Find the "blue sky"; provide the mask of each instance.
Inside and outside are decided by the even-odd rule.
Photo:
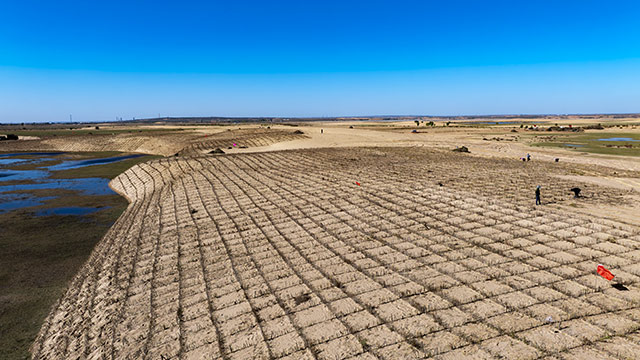
[[[71,113],[76,121],[94,121],[161,116],[324,116],[394,114],[422,114],[445,115],[468,114],[635,112],[640,112],[640,3],[633,1],[320,1],[104,1],[0,1],[0,122],[66,121]]]

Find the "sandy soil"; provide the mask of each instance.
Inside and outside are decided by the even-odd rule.
[[[640,162],[637,158],[620,156],[610,156],[572,152],[568,150],[533,147],[524,142],[508,141],[497,142],[484,140],[493,138],[510,139],[516,140],[522,134],[516,133],[511,133],[511,127],[504,127],[488,129],[484,128],[418,128],[419,133],[411,133],[411,123],[400,123],[408,127],[394,130],[392,126],[400,127],[395,123],[370,124],[368,128],[349,128],[350,124],[362,125],[362,123],[352,122],[344,124],[313,124],[313,126],[302,126],[295,128],[303,132],[306,136],[295,140],[287,141],[280,140],[266,146],[256,147],[251,147],[247,149],[234,149],[234,152],[243,153],[284,150],[337,147],[403,146],[420,146],[450,149],[463,145],[468,147],[471,151],[472,156],[495,157],[514,159],[518,159],[529,153],[537,161],[553,161],[558,157],[563,162],[569,162],[579,164],[606,166],[623,170],[640,171]],[[287,127],[274,126],[273,129],[282,129]],[[640,130],[626,130],[636,132]]]
[[[606,157],[575,157],[559,163],[544,160],[555,155],[534,152],[536,161],[523,163],[513,155],[521,151],[516,145],[503,151],[484,145],[481,132],[409,134],[407,130],[373,130],[324,125],[296,127],[305,134],[290,134],[294,129],[276,126],[255,132],[238,130],[189,141],[178,156],[137,165],[113,180],[111,186],[131,200],[130,206],[100,243],[46,321],[32,349],[35,358],[141,358],[301,359],[520,358],[634,358],[640,351],[640,223],[635,219],[598,216],[582,210],[632,207],[637,191],[590,178],[638,182],[637,163],[627,158],[609,164]],[[605,264],[628,290],[617,290],[595,272],[597,263]],[[247,148],[233,148],[224,155],[204,155],[213,148],[235,140],[251,145]],[[543,184],[543,206],[533,205],[533,188]],[[585,198],[573,199],[568,190],[575,185],[582,187]],[[468,145],[472,154],[451,153],[453,145]],[[591,175],[575,178],[575,171]]]

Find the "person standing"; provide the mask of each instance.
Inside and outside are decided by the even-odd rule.
[[[531,157],[531,156],[528,152],[526,157],[527,159],[527,161],[530,161]]]
[[[542,186],[538,185],[535,191],[536,203],[536,205],[541,205],[541,199],[540,201],[541,194],[541,190],[540,192],[541,187]]]

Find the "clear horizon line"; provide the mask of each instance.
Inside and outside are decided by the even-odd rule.
[[[469,114],[447,115],[428,115],[424,114],[420,115],[413,114],[399,115],[350,115],[328,116],[219,116],[215,115],[205,116],[168,116],[137,118],[114,120],[62,121],[24,122],[4,122],[0,121],[0,125],[40,124],[84,124],[132,122],[141,121],[169,119],[218,119],[222,120],[227,119],[266,119],[295,120],[318,119],[354,119],[361,118],[368,119],[385,117],[388,118],[415,118],[419,117],[434,118],[454,118],[459,117],[470,118],[493,117],[491,118],[507,117],[530,116],[616,116],[624,115],[635,116],[640,116],[640,112],[623,112],[617,113],[524,113],[516,114],[512,113],[498,114]]]

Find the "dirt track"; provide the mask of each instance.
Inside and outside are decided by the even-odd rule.
[[[640,352],[640,226],[600,219],[550,205],[533,207],[530,189],[545,183],[543,201],[570,205],[567,189],[577,183],[557,176],[570,174],[563,164],[498,161],[424,148],[371,149],[373,148],[312,150],[164,159],[138,165],[116,178],[111,185],[131,200],[130,206],[97,247],[43,327],[32,349],[35,358],[113,357],[118,358],[302,358],[339,359],[352,357],[393,359],[438,356],[445,358],[537,358],[551,355],[560,358],[632,358]],[[591,196],[583,200],[586,206],[624,200],[625,191],[580,182]],[[597,263],[607,264],[629,291],[618,291],[595,273]],[[612,170],[590,168],[605,177]]]

